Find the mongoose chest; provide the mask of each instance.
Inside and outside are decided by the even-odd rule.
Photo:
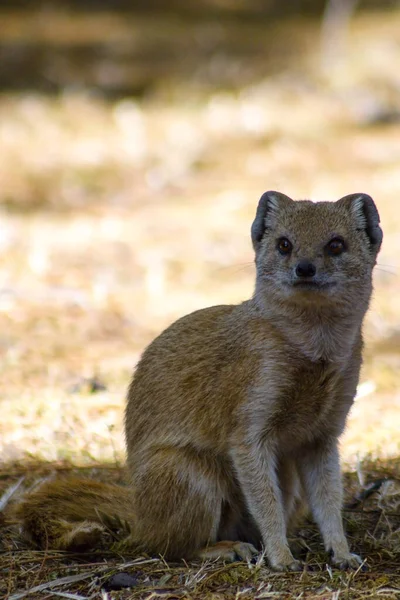
[[[301,445],[313,442],[319,438],[332,435],[336,437],[342,432],[355,390],[355,386],[347,382],[345,373],[338,367],[322,361],[315,363],[304,361],[294,369],[288,369],[287,381],[271,418],[266,424],[267,430],[273,430],[280,440],[284,442],[287,449],[296,450]]]

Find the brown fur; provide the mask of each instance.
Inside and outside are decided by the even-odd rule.
[[[361,363],[362,338],[361,325],[370,300],[372,271],[382,239],[378,214],[371,197],[361,194],[348,196],[335,203],[295,202],[276,191],[262,195],[251,233],[256,255],[256,284],[253,298],[237,306],[216,306],[195,312],[175,322],[150,344],[144,353],[129,388],[126,415],[126,439],[131,486],[127,489],[77,480],[47,483],[28,497],[19,509],[25,529],[36,543],[73,549],[75,540],[94,543],[101,533],[99,513],[115,514],[131,526],[130,542],[138,547],[173,558],[250,556],[262,544],[272,568],[297,570],[302,565],[293,558],[287,542],[287,527],[306,500],[322,533],[326,549],[332,551],[334,565],[357,567],[361,559],[349,552],[341,521],[342,492],[337,444],[356,391]],[[305,258],[317,267],[312,283],[296,276],[296,265]],[[328,254],[327,244],[336,237],[344,239],[345,251],[336,257]],[[288,238],[294,249],[284,256],[276,248],[280,237]],[[92,527],[93,539],[84,533]]]

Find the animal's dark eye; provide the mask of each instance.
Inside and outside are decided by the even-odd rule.
[[[277,243],[277,248],[279,252],[283,255],[287,255],[291,252],[293,247],[291,242],[286,238],[280,238]]]
[[[333,256],[337,256],[343,253],[346,249],[345,244],[343,240],[339,238],[334,238],[328,243],[326,247],[329,254]]]

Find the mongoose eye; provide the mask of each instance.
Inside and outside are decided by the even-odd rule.
[[[291,242],[286,238],[280,238],[277,243],[277,248],[279,252],[283,255],[289,254],[292,250],[293,247]]]
[[[328,243],[326,247],[330,255],[337,256],[341,254],[346,250],[345,245],[343,240],[339,238],[334,238]]]

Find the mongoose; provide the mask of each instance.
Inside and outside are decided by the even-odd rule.
[[[294,201],[282,193],[271,191],[262,195],[250,233],[255,253],[256,279],[254,296],[240,305],[222,305],[199,310],[176,321],[149,345],[140,360],[128,392],[125,423],[130,485],[126,488],[76,479],[49,482],[30,494],[18,509],[25,530],[38,545],[70,549],[94,544],[105,530],[104,514],[128,524],[130,542],[139,549],[171,559],[211,557],[248,559],[262,547],[272,569],[301,570],[302,564],[294,558],[288,544],[287,530],[300,506],[306,503],[321,531],[326,551],[331,553],[333,564],[343,568],[357,568],[362,559],[349,551],[341,519],[342,494],[338,442],[355,395],[361,363],[363,320],[371,298],[373,269],[382,241],[379,215],[371,196],[353,193],[335,202]]]

